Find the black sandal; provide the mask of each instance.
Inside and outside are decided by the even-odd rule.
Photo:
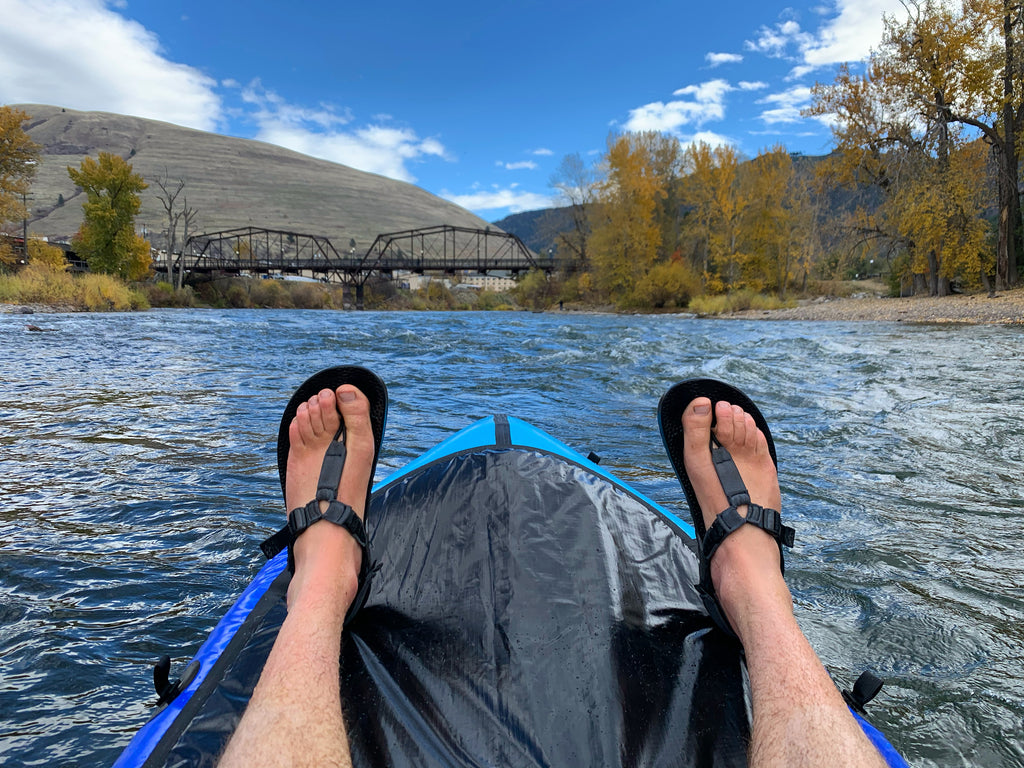
[[[719,444],[712,432],[710,445],[713,463],[730,506],[716,517],[710,529],[705,528],[703,514],[684,465],[684,439],[681,417],[689,403],[699,397],[708,397],[712,402],[713,420],[715,403],[722,401],[739,406],[752,416],[758,428],[764,433],[773,463],[778,464],[775,447],[767,422],[757,407],[743,392],[725,383],[710,379],[694,379],[681,382],[670,388],[661,399],[658,408],[659,427],[665,447],[687,499],[696,534],[700,559],[700,581],[698,589],[710,618],[728,635],[735,638],[736,634],[726,618],[716,595],[710,574],[710,560],[726,537],[748,523],[766,531],[777,541],[780,551],[780,564],[784,575],[783,546],[793,547],[795,534],[794,529],[782,524],[780,512],[751,503],[748,491],[729,452]],[[736,508],[748,504],[747,517],[740,516]]]
[[[337,492],[346,459],[345,429],[344,419],[326,452],[319,477],[316,497],[304,506],[292,510],[288,516],[288,524],[261,544],[264,555],[269,559],[288,547],[288,571],[294,573],[293,543],[310,526],[322,519],[347,529],[362,549],[362,560],[358,580],[359,588],[345,619],[346,626],[364,604],[368,596],[373,575],[379,566],[372,561],[368,540],[363,522],[349,505],[338,501]],[[342,384],[352,384],[368,398],[375,449],[364,509],[369,510],[369,500],[384,432],[388,403],[387,389],[382,380],[368,369],[357,366],[340,366],[323,370],[311,377],[297,389],[286,406],[279,429],[277,448],[279,475],[283,493],[286,485],[287,461],[290,446],[289,427],[300,405],[324,389],[336,390]],[[327,510],[320,512],[320,502],[327,502]]]

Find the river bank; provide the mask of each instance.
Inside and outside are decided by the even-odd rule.
[[[999,292],[991,298],[986,294],[958,295],[943,297],[880,298],[876,297],[846,298],[821,297],[810,300],[802,300],[796,307],[774,310],[749,310],[722,316],[729,318],[815,321],[941,323],[980,324],[1024,324],[1024,287],[1012,290]]]
[[[1024,325],[1024,287],[1001,292],[990,298],[987,294],[958,295],[943,297],[881,298],[876,296],[856,297],[822,297],[800,300],[796,307],[772,310],[747,310],[716,316],[727,319],[752,319],[835,322],[898,322],[919,323]],[[0,313],[19,314],[77,312],[82,310],[68,305],[22,304],[0,303]],[[616,314],[612,306],[586,308],[580,311]]]

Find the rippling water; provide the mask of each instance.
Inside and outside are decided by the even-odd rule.
[[[594,449],[611,470],[663,504],[679,508],[681,495],[654,424],[657,399],[672,382],[697,375],[726,379],[746,390],[767,414],[778,443],[785,509],[798,530],[798,547],[787,563],[799,620],[831,672],[845,685],[870,666],[889,682],[869,711],[914,765],[1023,766],[1024,555],[1022,465],[1024,461],[1024,331],[1018,328],[707,321],[665,316],[170,310],[128,315],[36,315],[48,333],[26,333],[24,317],[0,315],[0,745],[4,765],[107,765],[152,712],[151,661],[165,652],[185,662],[261,564],[257,543],[282,520],[273,447],[280,410],[297,383],[330,364],[361,363],[376,369],[390,385],[391,407],[378,479],[474,419],[497,411],[521,416],[585,453]]]

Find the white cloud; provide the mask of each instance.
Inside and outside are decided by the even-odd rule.
[[[533,161],[527,160],[518,162],[504,163],[498,160],[498,165],[508,170],[534,170],[538,168],[538,164]]]
[[[906,16],[906,10],[900,0],[836,0],[836,15],[819,29],[813,40],[808,41],[802,51],[805,64],[815,67],[858,61],[867,57],[872,47],[877,47],[881,40],[883,31],[882,14],[895,15],[899,18]]]
[[[322,104],[313,109],[292,105],[273,91],[263,88],[258,80],[243,89],[242,100],[254,108],[250,116],[258,125],[256,138],[306,154],[403,181],[414,182],[415,178],[407,167],[407,163],[430,157],[447,158],[447,150],[437,138],[421,139],[411,128],[386,125],[381,122],[357,127],[348,125],[355,119],[347,109],[340,113],[330,105]]]
[[[162,51],[157,36],[134,21],[128,20],[99,0],[0,0],[0,103],[46,103],[81,110],[102,110],[161,120],[204,130],[215,130],[221,121],[223,106],[215,91],[216,81],[192,67],[169,60]]]
[[[681,126],[691,124],[699,125],[709,120],[722,120],[725,115],[725,96],[734,89],[725,79],[716,79],[696,85],[691,85],[674,91],[673,96],[691,96],[692,100],[675,100],[667,102],[653,102],[631,110],[625,126],[628,131],[643,131],[650,130],[666,132],[676,132]]]
[[[796,86],[785,91],[769,95],[758,101],[759,104],[765,104],[774,105],[769,109],[763,111],[760,116],[763,121],[770,125],[780,123],[797,123],[803,120],[800,114],[801,109],[809,105],[811,100],[811,88],[804,86]]]
[[[551,149],[545,148],[538,148],[531,151],[530,154],[537,156],[551,156],[555,154]]]
[[[323,130],[329,130],[352,121],[351,111],[346,110],[340,114],[331,105],[322,103],[318,108],[314,109],[290,104],[278,94],[263,87],[258,78],[241,90],[241,100],[257,109],[251,116],[259,125],[268,122],[285,124],[297,127],[309,124]]]
[[[801,64],[792,68],[788,75],[784,79],[787,81],[793,81],[800,80],[818,68],[817,66],[805,64]]]
[[[709,131],[700,131],[684,139],[681,143],[685,146],[701,143],[707,144],[713,147],[721,146],[736,145],[736,141],[724,135]]]
[[[764,26],[758,31],[756,39],[745,41],[744,47],[752,51],[763,53],[774,58],[783,58],[791,55],[789,48],[796,47],[798,51],[815,42],[814,36],[802,30],[798,22],[792,19],[787,19],[771,27]]]
[[[773,26],[762,27],[754,40],[745,41],[746,50],[759,52],[774,58],[784,58],[798,62],[786,78],[790,81],[799,80],[817,69],[845,62],[856,62],[866,58],[872,48],[880,43],[883,31],[883,14],[905,17],[907,11],[901,0],[833,0],[833,7],[814,9],[823,20],[820,27],[814,31],[804,30],[794,18],[786,18]],[[783,15],[793,15],[788,8]]]
[[[743,61],[743,56],[739,54],[729,53],[718,53],[710,52],[706,54],[705,58],[712,68],[716,67],[723,64],[735,63],[739,63]]]
[[[477,190],[468,194],[453,194],[446,190],[442,191],[440,196],[475,213],[505,209],[512,213],[551,207],[554,205],[553,198],[548,195],[518,190],[514,186],[503,189],[495,187],[489,190]]]
[[[738,86],[741,90],[746,91],[762,90],[768,87],[768,84],[762,81],[739,81]]]
[[[691,95],[695,96],[698,102],[705,103],[718,103],[724,98],[725,94],[733,90],[732,86],[725,80],[721,78],[703,82],[698,85],[691,85],[675,90],[672,95],[678,96]]]

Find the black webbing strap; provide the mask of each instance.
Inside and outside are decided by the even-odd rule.
[[[288,546],[291,542],[292,538],[289,524],[285,526],[263,541],[260,545],[261,551],[268,560],[274,557]]]
[[[702,546],[705,559],[709,562],[717,549],[727,536],[733,533],[745,524],[751,524],[767,532],[781,545],[792,548],[795,538],[795,531],[792,527],[783,525],[779,511],[762,507],[752,503],[748,504],[746,517],[740,515],[735,506],[731,506],[715,518],[714,522],[705,535]]]
[[[316,496],[316,501],[332,501],[336,496],[347,454],[346,445],[335,438],[326,451],[318,481],[318,486]]]
[[[294,509],[289,513],[287,525],[260,544],[261,550],[267,558],[271,559],[295,541],[297,537],[315,523],[322,519],[345,528],[364,550],[364,558],[367,553],[367,539],[364,526],[361,520],[351,507],[335,499],[329,499],[327,509],[321,512],[319,499],[314,499],[304,506]]]
[[[723,447],[716,444],[711,451],[713,463],[717,474],[730,506],[736,507],[750,503],[750,497],[740,474],[729,452]]]
[[[499,448],[509,448],[512,446],[511,439],[510,425],[507,416],[503,414],[494,414],[495,432],[495,445]]]

